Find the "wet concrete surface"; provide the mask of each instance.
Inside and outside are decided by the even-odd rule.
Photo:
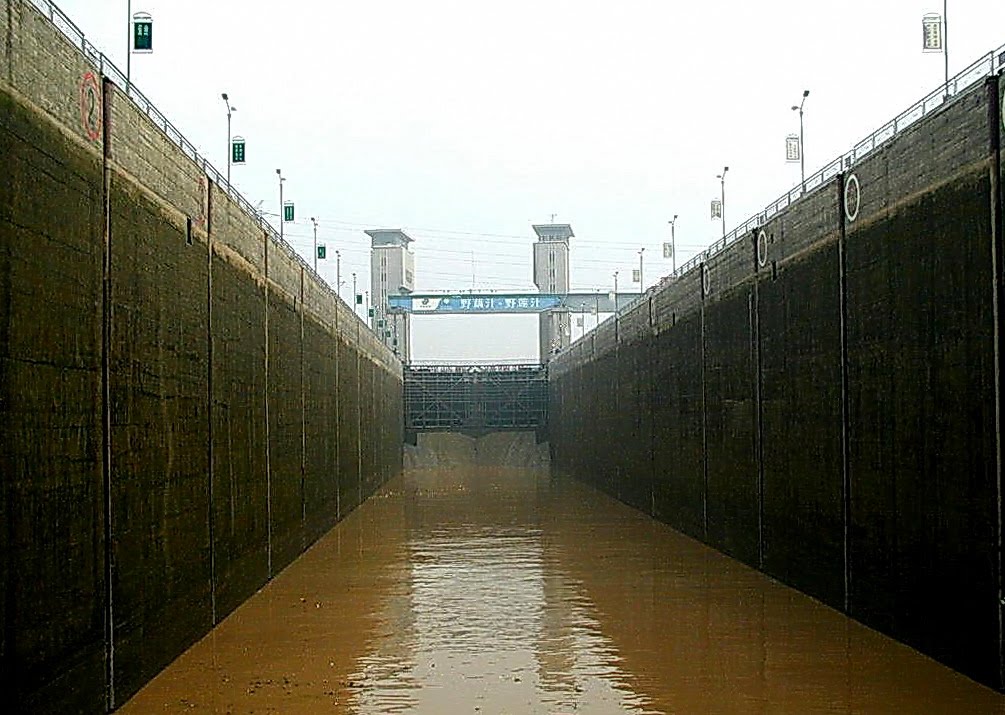
[[[544,471],[500,469],[458,461],[448,467],[441,458],[436,469],[414,470],[391,482],[152,681],[119,711],[123,713],[846,713],[1005,713],[1004,697],[580,483],[548,477]]]

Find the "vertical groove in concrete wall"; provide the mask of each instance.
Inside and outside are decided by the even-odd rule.
[[[270,308],[269,269],[270,241],[267,233],[263,231],[262,236],[264,248],[264,334],[263,338],[264,354],[264,387],[262,395],[264,402],[264,421],[266,492],[267,568],[267,575],[270,580],[273,576],[273,521],[271,448],[270,391],[270,339],[269,324]]]
[[[306,452],[307,441],[306,432],[307,423],[306,418],[307,408],[305,386],[305,311],[304,269],[301,265],[299,273],[299,294],[298,298],[299,316],[299,356],[298,365],[301,439],[300,444],[300,470],[299,474],[300,484],[300,550],[303,550],[308,542],[307,531],[305,483],[307,457]]]
[[[648,458],[649,480],[649,515],[656,517],[656,489],[655,485],[656,477],[655,448],[656,431],[655,420],[655,404],[656,398],[655,387],[650,380],[646,380],[646,385],[648,392],[648,405],[647,414],[649,422],[648,441],[649,454]],[[655,334],[655,322],[653,316],[653,308],[652,297],[647,301],[649,318],[649,349],[646,354],[646,369],[644,373],[644,379],[654,373],[654,364],[656,360],[655,342],[652,338]]]
[[[701,468],[702,538],[708,540],[708,469],[707,408],[706,353],[705,286],[704,282],[707,269],[706,263],[702,263],[700,267],[702,283],[701,288],[701,302],[699,307],[698,316],[700,336],[698,353],[699,375],[699,380],[701,392]]]
[[[336,305],[333,340],[331,345],[334,361],[335,384],[334,395],[334,409],[336,415],[342,415],[342,390],[341,353],[340,349],[342,330],[339,317],[341,311],[340,307]],[[342,463],[341,419],[336,419],[334,424],[335,476],[334,492],[336,516],[337,521],[342,519],[341,497]],[[340,291],[340,286],[335,287]]]
[[[206,395],[207,413],[207,492],[207,518],[209,538],[210,581],[209,585],[211,618],[211,622],[214,626],[218,623],[216,598],[217,592],[215,506],[216,502],[214,445],[215,441],[214,379],[213,304],[213,270],[214,258],[213,235],[213,205],[214,185],[210,181],[207,194],[206,237],[207,243],[206,324],[207,366],[207,391]]]
[[[102,477],[103,499],[103,555],[105,639],[105,702],[108,710],[115,708],[115,651],[112,537],[112,466],[111,439],[110,363],[112,318],[111,211],[111,168],[110,164],[111,138],[110,133],[111,121],[112,85],[106,78],[102,84],[103,137],[102,192],[103,221],[102,304],[101,388],[102,396]]]
[[[764,516],[763,461],[763,443],[761,399],[762,382],[761,378],[762,374],[760,340],[759,296],[760,268],[756,254],[757,248],[755,243],[755,255],[754,278],[750,304],[752,332],[751,339],[753,355],[752,363],[754,370],[753,380],[755,391],[754,399],[756,477],[757,503],[757,568],[763,569],[763,520]],[[755,242],[760,241],[760,233],[755,238]]]
[[[356,443],[356,479],[357,491],[354,501],[354,508],[362,502],[362,474],[363,470],[362,449],[362,402],[360,373],[362,366],[362,356],[357,352],[355,356],[356,367],[355,372],[355,398],[354,402],[356,421],[355,431]],[[356,328],[357,343],[360,338],[361,327],[357,321]]]
[[[843,173],[838,175],[835,187],[837,191],[837,218],[839,229],[838,253],[840,330],[841,400],[841,455],[842,477],[842,540],[844,587],[843,612],[850,613],[851,573],[850,550],[851,495],[849,468],[849,450],[848,429],[849,415],[848,396],[847,291],[846,238],[845,207],[845,178]]]
[[[987,84],[992,164],[990,168],[992,229],[991,252],[993,287],[995,384],[995,400],[997,408],[995,414],[996,503],[997,511],[995,578],[997,597],[998,673],[999,681],[1005,686],[1005,590],[1003,586],[1003,570],[1005,566],[1005,515],[1003,511],[1003,481],[1005,477],[1002,432],[1005,421],[1005,405],[1003,401],[1003,368],[1002,361],[1005,348],[1005,317],[1003,313],[1005,297],[1005,237],[1003,231],[1002,141],[1005,134],[1005,81],[999,76],[990,78]]]

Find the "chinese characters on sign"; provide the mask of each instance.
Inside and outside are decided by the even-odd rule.
[[[135,13],[133,16],[133,46],[134,52],[152,52],[152,19],[150,15],[146,13]]]
[[[722,218],[722,204],[721,200],[717,199],[713,199],[711,202],[711,219],[715,219]]]
[[[463,297],[444,300],[441,304],[441,310],[447,307],[464,312],[497,312],[531,310],[540,310],[557,305],[557,301],[549,305],[545,305],[546,301],[536,296],[526,297],[475,297],[469,298]],[[451,304],[445,307],[446,302]]]
[[[232,164],[244,164],[246,160],[245,141],[243,137],[235,136],[232,141]]]
[[[923,16],[923,52],[942,52],[943,46],[942,19],[940,15],[934,13],[930,13]]]
[[[796,135],[788,135],[786,138],[786,161],[798,163],[800,160],[800,152],[799,137]]]
[[[557,295],[545,294],[541,295],[506,295],[490,296],[468,295],[426,296],[388,296],[388,304],[390,308],[418,313],[534,313],[558,307],[562,304],[562,297]]]

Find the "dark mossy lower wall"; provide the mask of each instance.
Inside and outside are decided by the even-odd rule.
[[[1002,292],[999,79],[992,77],[876,150],[679,279],[667,282],[618,318],[617,340],[602,345],[597,337],[576,344],[551,364],[553,468],[582,478],[666,522],[985,683],[1002,690],[999,545],[1001,530],[998,353],[1002,324],[995,295]]]
[[[224,248],[214,246],[211,295],[212,317],[212,500],[214,595],[217,614],[229,613],[263,582],[269,575],[267,434],[266,429],[265,295],[263,282],[251,279],[239,260]],[[258,240],[265,242],[264,233]]]
[[[760,386],[762,498],[762,567],[767,573],[834,606],[844,606],[844,562],[840,284],[839,247],[833,237],[801,260],[758,273],[757,308],[760,360]],[[838,220],[835,194],[834,224]]]
[[[401,376],[399,363],[289,249],[268,235],[212,182],[186,184],[185,156],[162,157],[160,148],[135,145],[127,100],[107,85],[103,96],[107,116],[123,117],[121,135],[107,122],[99,142],[85,140],[0,82],[0,300],[0,633],[5,705],[13,712],[100,712],[120,704],[401,468]],[[205,197],[205,215],[189,216],[170,198],[173,191]],[[115,157],[135,157],[163,182],[151,187],[121,165]]]
[[[759,483],[756,459],[755,426],[755,383],[753,329],[753,295],[750,284],[746,283],[705,305],[703,318],[704,346],[704,410],[706,489],[706,540],[729,555],[751,564],[758,560],[758,500]]]
[[[987,166],[963,175],[857,229],[847,240],[850,519],[851,613],[883,631],[901,633],[908,643],[988,683],[998,678],[998,586],[995,560],[998,520],[995,408],[995,320],[991,253],[990,184]],[[919,250],[916,236],[926,236],[924,250]]]
[[[655,356],[653,363],[652,379],[655,394],[653,403],[655,431],[654,446],[654,514],[688,535],[698,538],[705,538],[705,488],[704,443],[705,435],[701,313],[693,313],[676,320],[675,326],[654,336]]]
[[[5,692],[26,709],[73,709],[78,701],[104,704],[105,555],[102,447],[104,436],[101,407],[103,215],[102,164],[100,154],[37,115],[7,93],[0,91],[0,288],[0,564],[3,593],[1,653]]]
[[[187,241],[186,225],[142,193],[141,189],[113,173],[110,186],[110,323],[109,372],[112,597],[114,618],[115,680],[126,693],[148,680],[199,634],[212,625],[209,520],[208,409],[208,266],[206,241]]]

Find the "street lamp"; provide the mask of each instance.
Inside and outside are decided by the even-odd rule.
[[[313,234],[314,252],[313,265],[315,274],[317,274],[317,262],[318,258],[317,239],[317,229],[318,225],[317,221],[315,217],[311,217],[310,219],[313,225]]]
[[[281,174],[281,169],[276,168],[276,173],[279,178],[279,214],[280,234],[280,238],[283,239],[284,232],[283,200],[283,183],[285,179]]]
[[[944,69],[945,67],[945,95],[948,100],[949,94],[949,84],[948,61],[948,27],[947,4],[948,0],[944,0],[943,25]]]
[[[131,58],[133,42],[132,14],[131,7],[131,0],[127,0],[127,53],[126,92],[129,94],[131,82]]]
[[[614,291],[615,313],[617,313],[619,309],[618,284],[618,276],[619,272],[616,270],[613,274],[614,286]]]
[[[641,294],[645,293],[644,286],[643,261],[643,255],[646,247],[641,247],[638,253],[639,257],[639,271],[640,293]]]
[[[227,178],[228,188],[230,187],[231,177],[231,163],[232,159],[231,152],[232,152],[231,145],[232,138],[231,131],[231,125],[232,113],[237,110],[229,102],[228,94],[225,91],[221,96],[227,107]]]
[[[725,176],[728,171],[729,167],[725,166],[721,174],[716,176],[716,178],[720,179],[721,185],[721,198],[720,211],[722,223],[722,235],[725,236],[725,199],[724,188]]]
[[[798,106],[794,105],[791,107],[792,111],[799,111],[800,129],[799,141],[800,145],[800,157],[801,179],[802,191],[804,194],[806,189],[805,182],[805,167],[804,144],[803,111],[803,106],[809,94],[809,90],[804,90],[800,104]]]
[[[675,213],[672,220],[668,222],[671,227],[671,247],[672,269],[672,273],[676,273],[676,258],[675,235],[674,226],[678,217]]]
[[[341,297],[341,290],[340,267],[340,251],[336,249],[335,253],[336,257],[336,292],[339,297]]]

